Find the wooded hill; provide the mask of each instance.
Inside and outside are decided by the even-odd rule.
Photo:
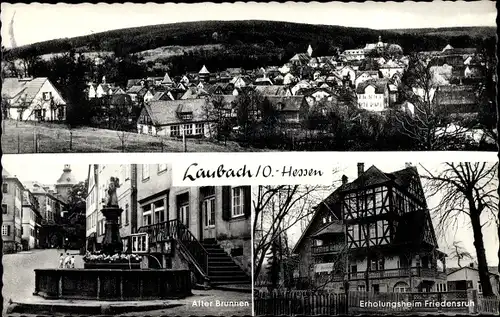
[[[429,29],[376,30],[372,29],[322,25],[316,25],[284,22],[262,21],[249,20],[251,21],[212,21],[190,22],[147,26],[114,30],[77,37],[52,40],[19,47],[5,51],[5,58],[19,58],[27,55],[31,56],[65,52],[71,49],[75,49],[79,52],[89,52],[110,51],[119,56],[170,45],[187,46],[214,44],[221,44],[230,49],[251,44],[258,48],[273,49],[281,52],[288,57],[297,52],[304,52],[310,43],[314,48],[316,55],[331,55],[334,51],[362,47],[367,43],[375,43],[381,35],[383,41],[401,45],[406,53],[424,50],[440,50],[447,44],[457,47],[470,47],[477,46],[484,36],[495,36],[496,28],[478,27]]]

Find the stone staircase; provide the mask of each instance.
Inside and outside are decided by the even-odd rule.
[[[210,280],[210,284],[213,286],[217,286],[241,284],[251,284],[251,279],[233,260],[221,247],[215,240],[205,240],[202,244],[208,253],[208,276]]]

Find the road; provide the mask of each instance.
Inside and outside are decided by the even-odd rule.
[[[59,254],[65,250],[47,249],[49,250],[35,250],[13,254],[7,254],[3,256],[3,290],[4,306],[3,315],[10,299],[15,302],[27,302],[31,299],[41,299],[34,296],[35,278],[34,269],[41,268],[58,268]],[[196,315],[200,316],[207,315],[222,316],[241,315],[252,315],[251,304],[251,294],[218,290],[193,290],[193,295],[185,299],[168,301],[179,306],[172,308],[139,313],[135,312],[130,315],[137,316],[150,316],[167,315],[171,316],[176,315],[183,316]],[[83,268],[83,261],[77,250],[69,250],[69,254],[75,254],[75,268]],[[25,316],[31,316],[26,314],[21,314]],[[13,317],[18,314],[12,314]]]
[[[4,301],[4,310],[9,299],[13,301],[24,301],[27,299],[32,298],[35,285],[35,269],[52,268],[57,268],[59,264],[59,255],[65,250],[49,249],[45,250],[38,249],[12,254],[3,254],[3,288],[2,293]],[[75,255],[75,267],[83,268],[83,261],[77,250],[68,250],[69,253]]]

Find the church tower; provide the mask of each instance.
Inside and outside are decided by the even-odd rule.
[[[58,196],[66,201],[68,201],[67,200],[69,196],[69,191],[72,187],[78,183],[72,172],[71,168],[69,164],[65,164],[63,170],[63,172],[57,181],[56,185],[55,183],[55,188]]]
[[[307,51],[308,54],[311,58],[313,51],[313,50],[311,46],[312,45],[309,45]]]

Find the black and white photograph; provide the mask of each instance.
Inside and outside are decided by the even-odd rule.
[[[301,3],[103,4],[2,4],[2,149],[4,153],[163,152],[312,151],[435,151],[454,150],[495,151],[497,138],[496,119],[496,14],[495,1],[380,3]]]
[[[3,300],[3,316],[73,315],[78,316],[86,315],[183,316],[223,316],[252,314],[251,251],[251,186],[232,186],[172,187],[172,164],[93,164],[80,161],[75,164],[30,164],[28,159],[19,165],[18,158],[11,156],[3,160],[2,180]]]
[[[271,315],[375,315],[454,314],[499,314],[499,251],[498,182],[498,164],[493,162],[396,163],[387,161],[376,163],[340,163],[333,172],[338,180],[330,186],[309,186],[303,185],[261,186],[253,193],[254,215],[254,316]]]

